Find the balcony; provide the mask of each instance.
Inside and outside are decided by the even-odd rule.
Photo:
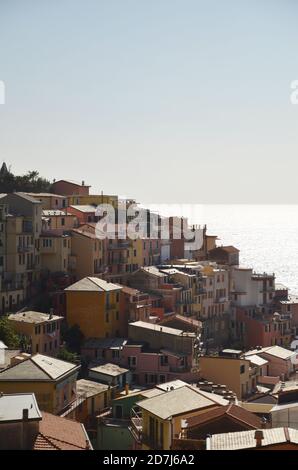
[[[33,245],[29,245],[25,246],[21,245],[18,245],[17,249],[18,253],[25,253],[29,252],[33,250]]]
[[[116,308],[116,304],[115,303],[111,303],[105,306],[106,310],[114,310]]]
[[[108,250],[124,250],[128,249],[132,246],[132,242],[131,241],[123,240],[125,241],[120,241],[117,243],[118,242],[113,243],[108,246]]]
[[[129,262],[129,257],[125,256],[127,257],[122,256],[124,257],[114,258],[111,260],[111,264],[128,264]]]
[[[225,297],[216,297],[215,299],[215,303],[223,303],[227,302],[227,298]]]

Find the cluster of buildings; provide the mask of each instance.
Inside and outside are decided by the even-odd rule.
[[[201,245],[194,248],[182,233],[183,219],[168,217],[169,235],[165,239],[157,226],[157,236],[152,237],[150,223],[146,235],[135,239],[127,237],[98,238],[97,224],[102,218],[96,209],[99,204],[111,205],[117,211],[120,205],[138,204],[132,200],[120,201],[116,195],[90,194],[90,186],[63,180],[53,182],[52,193],[22,193],[0,194],[0,316],[7,316],[8,323],[21,339],[19,349],[13,350],[0,341],[0,419],[0,441],[3,448],[57,449],[193,449],[296,448],[298,441],[298,386],[296,379],[297,362],[298,298],[289,294],[286,287],[276,283],[274,274],[258,273],[239,264],[239,250],[232,246],[219,246],[216,236],[208,235],[206,226],[190,228],[194,232],[201,230]],[[75,364],[57,358],[64,342],[63,329],[77,327],[81,334],[80,354]],[[48,296],[51,304],[49,310],[40,312],[35,306],[40,296]]]

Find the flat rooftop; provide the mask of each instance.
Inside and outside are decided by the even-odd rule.
[[[105,375],[114,376],[116,376],[129,372],[129,370],[121,367],[115,364],[109,363],[106,364],[97,366],[90,369],[88,370],[95,372]]]
[[[191,332],[186,332],[182,330],[168,327],[163,325],[154,324],[141,321],[136,321],[138,322],[131,323],[129,324],[129,328],[131,327],[144,329],[146,330],[150,330],[162,333],[170,334],[176,336],[186,336],[195,337],[195,333]]]
[[[17,393],[15,394],[6,394],[0,395],[0,422],[21,421],[23,420],[23,410],[28,408],[28,416],[29,420],[41,420],[42,416],[38,407],[35,397],[34,393]]]
[[[11,320],[20,322],[31,323],[35,324],[42,323],[48,321],[56,321],[62,319],[63,319],[63,317],[55,315],[50,316],[50,315],[51,314],[34,311],[25,311],[27,312],[23,312],[12,314],[10,314],[8,318]]]

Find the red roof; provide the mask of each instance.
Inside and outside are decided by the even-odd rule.
[[[39,433],[35,441],[34,450],[87,450],[88,446],[91,446],[84,427],[81,423],[54,415],[46,412],[42,412],[42,419],[39,425]]]
[[[227,252],[228,253],[238,253],[240,250],[233,246],[217,246],[217,247],[212,249],[211,251],[210,249],[211,252],[216,250],[220,250],[219,249]]]
[[[222,417],[226,415],[239,422],[241,422],[248,427],[253,429],[257,429],[261,428],[261,419],[257,416],[241,407],[234,404],[230,404],[226,406],[223,406],[213,409],[207,411],[203,413],[196,416],[190,417],[186,419],[187,428],[193,428],[199,426],[208,422]]]

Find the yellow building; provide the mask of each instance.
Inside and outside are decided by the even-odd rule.
[[[107,195],[101,194],[99,195],[72,195],[68,196],[68,204],[69,206],[74,205],[93,205],[108,204],[112,205],[116,210],[118,206],[118,196],[116,195]]]
[[[55,210],[59,209],[64,208],[67,206],[67,197],[60,195],[49,193],[26,193],[26,194],[40,202],[41,202],[43,211],[44,210],[48,210],[52,209]]]
[[[51,272],[67,272],[69,268],[69,262],[71,255],[71,244],[72,238],[68,235],[59,235],[48,232],[41,235],[40,240],[40,245],[41,267],[44,270],[48,270]]]
[[[5,393],[35,393],[38,404],[41,410],[56,414],[60,414],[76,400],[76,380],[80,366],[51,357],[37,354],[28,358],[21,356],[14,358],[14,365],[0,372],[0,390]]]
[[[90,228],[90,230],[78,228],[72,231],[71,255],[76,259],[76,276],[80,279],[86,276],[91,276],[104,272],[104,241],[97,238]]]
[[[197,416],[207,410],[227,405],[228,401],[217,395],[202,391],[195,387],[182,383],[178,387],[168,391],[156,389],[152,390],[152,398],[148,398],[144,400],[137,402],[137,406],[141,411],[141,415],[133,416],[131,430],[134,437],[143,450],[170,450],[172,446],[173,440],[179,438],[182,426],[184,420],[192,416]]]
[[[95,277],[86,277],[70,286],[65,289],[66,295],[66,315],[68,326],[78,324],[85,338],[95,337],[100,338],[119,336],[120,330],[120,296],[121,286],[111,283]]]
[[[19,334],[25,336],[28,343],[28,352],[35,353],[41,352],[51,356],[55,356],[59,350],[60,344],[60,334],[61,324],[63,317],[55,315],[32,311],[28,311],[9,315],[8,319],[15,331]]]
[[[224,384],[232,391],[236,394],[238,399],[243,399],[256,391],[258,372],[259,374],[259,369],[252,364],[246,359],[241,356],[241,351],[227,350],[227,356],[203,356],[199,358],[200,376],[201,378],[217,383]]]
[[[40,279],[40,267],[39,238],[41,230],[42,221],[41,216],[41,203],[33,198],[23,193],[11,193],[1,198],[1,203],[6,205],[8,209],[5,225],[6,233],[6,245],[5,249],[6,259],[6,265],[1,287],[2,293],[2,310],[7,311],[16,309],[22,298],[26,299],[30,297],[32,293],[33,284]]]

